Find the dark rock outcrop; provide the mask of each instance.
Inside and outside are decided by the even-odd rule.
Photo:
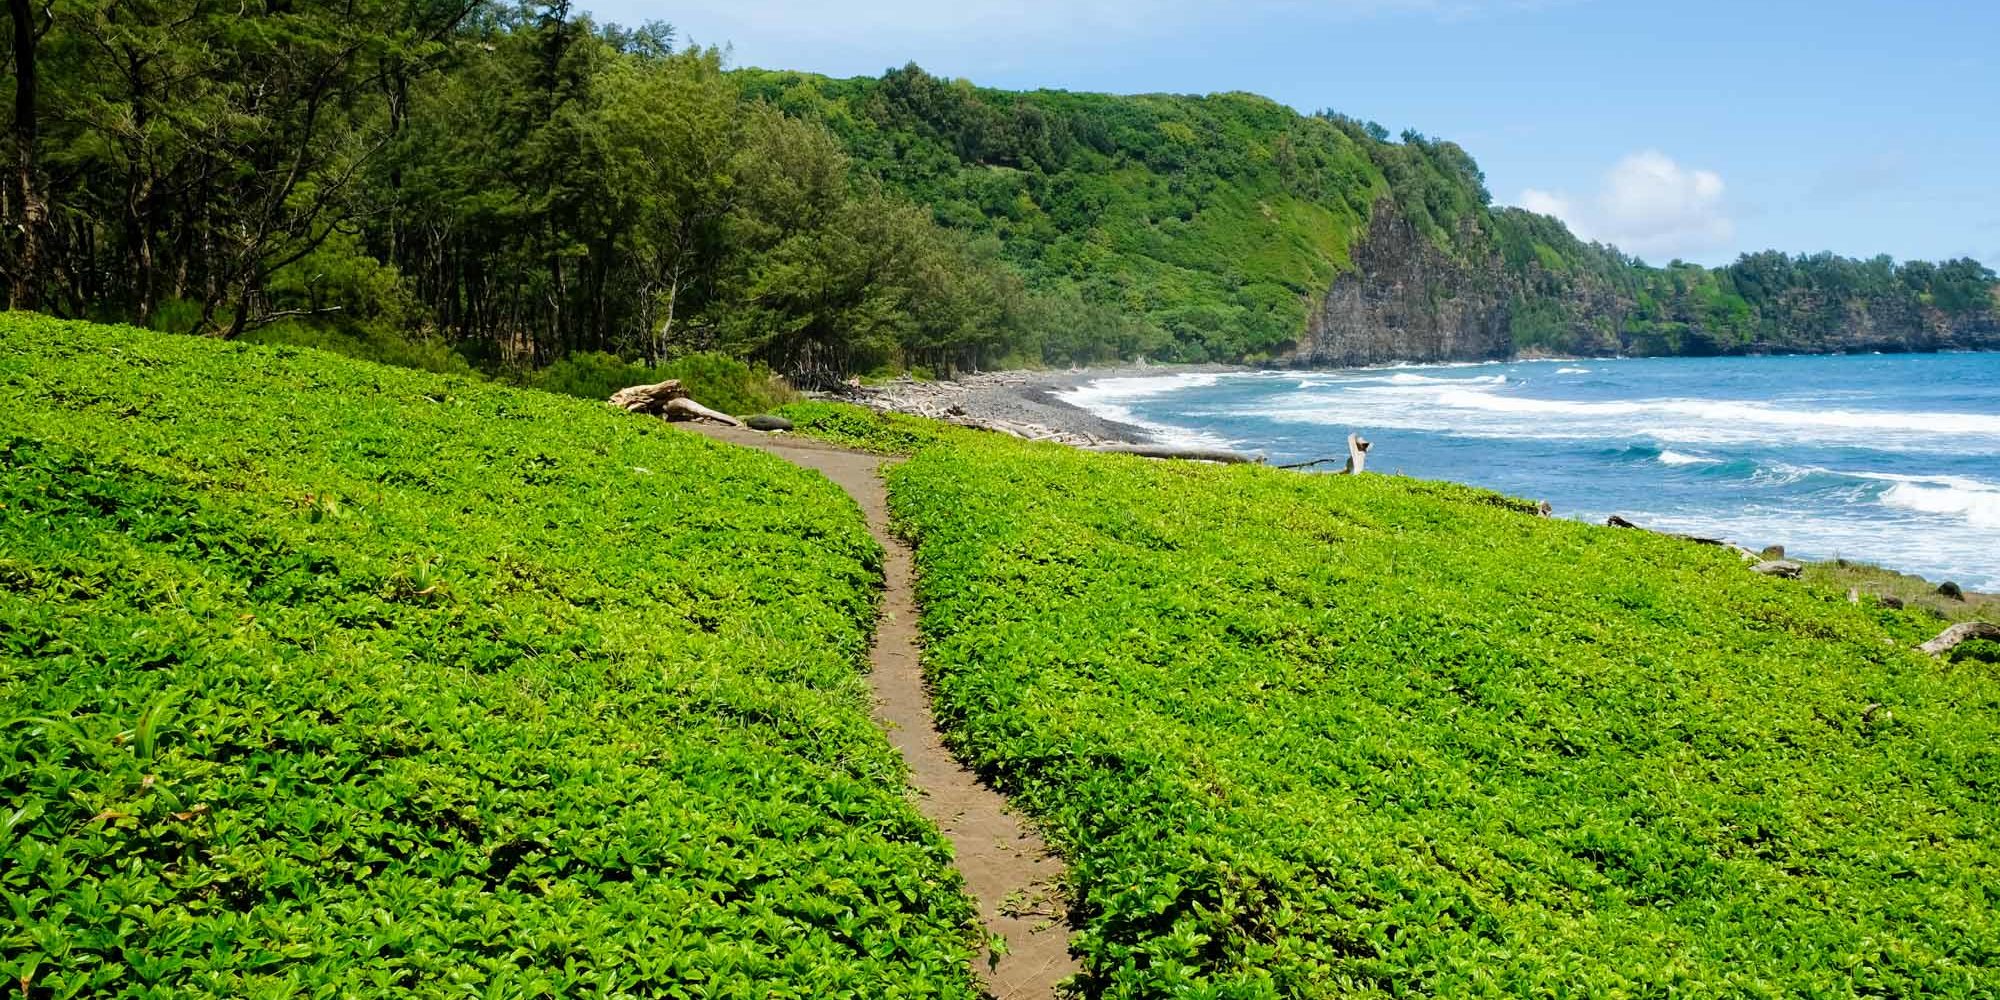
[[[1422,232],[1388,198],[1374,207],[1366,236],[1352,248],[1353,269],[1341,272],[1308,317],[1305,333],[1280,362],[1307,367],[1343,367],[1396,362],[1481,361],[1525,356],[1682,355],[1891,352],[2000,349],[2000,307],[1948,313],[1914,298],[1851,297],[1813,288],[1791,288],[1765,307],[1756,334],[1727,334],[1706,328],[1699,308],[1691,302],[1672,303],[1668,315],[1638,321],[1633,286],[1589,271],[1554,272],[1533,261],[1510,265],[1474,218],[1447,243]]]
[[[1403,217],[1391,201],[1385,201],[1374,210],[1366,238],[1353,249],[1354,270],[1341,273],[1317,309],[1309,317],[1306,335],[1288,361],[1311,367],[1344,367],[1400,361],[1425,362],[1506,358],[1513,353],[1505,279],[1497,258],[1474,265],[1452,258]]]

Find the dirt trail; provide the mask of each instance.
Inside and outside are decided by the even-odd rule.
[[[1056,984],[1078,971],[1066,948],[1070,932],[1058,894],[1063,868],[1036,832],[1008,808],[1004,796],[981,782],[946,751],[933,722],[920,666],[912,558],[908,547],[890,533],[886,488],[877,472],[884,459],[805,439],[773,436],[710,425],[682,424],[713,438],[760,449],[824,474],[853,497],[865,513],[870,531],[885,550],[885,597],[871,655],[870,683],[876,700],[875,717],[909,766],[921,809],[952,842],[957,864],[987,930],[1005,940],[1007,952],[988,968],[989,954],[976,967],[997,1000],[1054,997]]]

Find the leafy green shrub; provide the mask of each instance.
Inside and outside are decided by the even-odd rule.
[[[694,399],[712,408],[734,414],[748,414],[768,411],[797,396],[764,365],[753,366],[740,360],[712,352],[693,353],[655,367],[627,361],[605,352],[588,352],[569,356],[528,376],[527,383],[538,389],[599,401],[607,400],[614,391],[630,386],[679,378]]]
[[[917,540],[927,672],[952,746],[1038,818],[1067,856],[1089,995],[1120,997],[1569,996],[1992,996],[2000,992],[2000,799],[2000,681],[1978,660],[1939,663],[1910,650],[1936,621],[1747,572],[1733,553],[1653,535],[1528,516],[1480,491],[1382,476],[1342,477],[1150,462],[957,433],[892,471],[892,512]]]
[[[184,299],[169,298],[157,303],[149,325],[153,329],[176,334],[193,333],[199,325],[202,311],[200,303]]]
[[[971,997],[969,910],[944,842],[907,801],[900,759],[872,723],[862,675],[881,557],[850,501],[823,479],[767,457],[558,396],[356,362],[330,355],[0,314],[0,797],[0,971],[27,996],[455,996]]]
[[[313,348],[367,361],[434,373],[468,375],[474,372],[466,360],[441,341],[412,339],[380,324],[356,324],[340,325],[293,321],[282,321],[244,333],[241,339],[247,343]]]
[[[879,412],[855,405],[818,401],[807,401],[789,404],[779,409],[778,414],[792,420],[798,433],[863,451],[888,455],[910,455],[923,448],[942,443],[954,433],[946,424],[909,415]]]
[[[649,367],[603,352],[586,352],[570,355],[525,376],[526,384],[545,391],[602,401],[619,389],[634,385],[654,383],[663,380]]]

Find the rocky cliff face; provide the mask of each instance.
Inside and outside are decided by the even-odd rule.
[[[1541,353],[1579,356],[1933,351],[1963,349],[2000,349],[2000,308],[1950,314],[1912,299],[1855,299],[1807,288],[1793,288],[1766,309],[1758,336],[1734,339],[1705,328],[1699,309],[1681,302],[1666,320],[1637,320],[1632,288],[1586,273],[1553,274],[1532,263],[1510,268],[1475,221],[1455,239],[1461,255],[1446,252],[1405,218],[1391,199],[1377,204],[1365,236],[1353,249],[1354,270],[1341,273],[1308,318],[1305,334],[1281,361],[1304,367],[1344,367],[1395,362],[1480,361]]]
[[[1287,361],[1309,367],[1346,367],[1400,361],[1423,362],[1505,358],[1512,354],[1509,301],[1497,261],[1475,267],[1450,257],[1415,228],[1387,201],[1374,211],[1366,238],[1353,249],[1354,270],[1341,273],[1317,309],[1309,316],[1307,332]]]

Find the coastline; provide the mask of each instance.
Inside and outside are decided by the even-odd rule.
[[[1249,371],[1248,366],[1217,364],[1122,364],[1078,369],[1026,369],[968,374],[953,379],[930,381],[902,378],[879,384],[851,387],[828,397],[888,411],[935,417],[942,414],[1018,429],[1027,437],[1045,437],[1075,443],[1138,444],[1158,443],[1158,435],[1144,426],[1108,419],[1061,398],[1061,394],[1102,379],[1155,377]]]
[[[970,374],[947,380],[925,381],[903,378],[880,384],[851,388],[833,397],[879,409],[988,424],[1018,436],[1086,446],[1098,444],[1165,444],[1160,431],[1138,424],[1109,419],[1063,398],[1065,393],[1105,379],[1150,378],[1257,371],[1257,366],[1222,364],[1138,364],[1129,363],[1076,369],[1020,369]],[[1881,564],[1857,563],[1845,558],[1807,564],[1827,585],[1839,580],[1865,594],[1892,595],[1951,619],[2000,607],[2000,594],[1967,590],[1963,601],[1936,598],[1934,581]],[[1785,539],[1761,539],[1746,543],[1759,549]],[[1544,357],[1536,361],[1564,361],[1568,358]],[[1372,365],[1377,369],[1411,365]]]

